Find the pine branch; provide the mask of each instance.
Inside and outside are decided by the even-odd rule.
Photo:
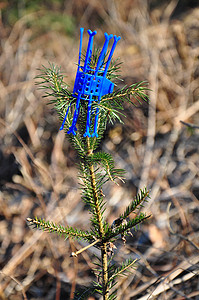
[[[128,233],[129,229],[131,229],[134,227],[136,230],[136,225],[137,225],[149,218],[150,216],[151,215],[147,216],[143,213],[140,213],[139,215],[132,219],[121,223],[119,226],[113,227],[112,228],[110,227],[108,228],[105,236],[104,241],[108,241],[117,236],[120,234],[123,234]]]
[[[111,155],[107,153],[103,152],[97,152],[90,156],[89,157],[89,161],[93,163],[93,164],[97,164],[102,166],[108,177],[111,181],[115,182],[115,179],[119,178],[121,179],[125,171],[121,169],[115,169],[114,166],[114,161]]]
[[[73,97],[72,96],[71,92],[67,89],[67,86],[63,79],[64,78],[63,73],[62,73],[60,68],[54,65],[49,63],[49,68],[42,66],[44,68],[40,69],[39,69],[41,73],[35,78],[43,81],[37,82],[37,85],[40,85],[40,89],[46,89],[44,97],[54,96],[56,99],[50,99],[50,103],[55,103],[56,100],[62,100],[69,101],[69,99]],[[47,91],[50,90],[50,92]]]
[[[139,205],[139,208],[144,206],[142,204],[143,202],[147,202],[149,197],[149,192],[146,188],[146,186],[143,190],[141,189],[140,188],[140,193],[138,193],[134,199],[128,207],[127,207],[122,215],[120,215],[120,219],[126,219],[131,213],[135,211],[138,207]]]
[[[83,239],[88,242],[92,242],[94,239],[93,235],[90,233],[86,231],[81,230],[71,227],[67,226],[65,227],[61,225],[58,225],[51,221],[46,221],[43,219],[39,219],[36,217],[35,219],[27,218],[27,220],[29,223],[29,224],[41,229],[41,230],[45,231],[58,233],[59,237],[60,236],[64,235],[65,239],[70,238],[82,240]]]
[[[127,102],[131,104],[136,107],[137,106],[135,102],[132,100],[136,100],[141,105],[143,101],[148,103],[149,102],[149,98],[147,94],[145,92],[149,90],[146,86],[148,82],[142,81],[141,82],[134,84],[133,83],[130,87],[125,86],[121,89],[119,89],[110,94],[108,94],[102,97],[102,99],[100,103],[96,102],[93,103],[93,107],[98,107],[99,108],[99,112],[101,116],[106,116],[106,119],[110,121],[109,122],[113,123],[117,121],[121,123],[123,123],[121,116],[125,117],[125,114],[121,112],[124,110],[124,102]]]
[[[134,259],[134,260],[130,258],[128,259],[124,262],[123,262],[121,266],[113,270],[111,270],[111,273],[109,279],[109,283],[110,283],[117,277],[121,275],[127,275],[125,274],[128,270],[129,273],[130,271],[129,269],[134,267],[136,266],[134,266],[138,259]]]
[[[119,101],[120,103],[126,101],[136,106],[136,105],[132,100],[132,98],[136,99],[141,105],[141,101],[140,100],[147,102],[149,102],[149,98],[147,94],[143,91],[146,91],[151,90],[146,87],[147,83],[146,81],[141,81],[141,82],[133,84],[127,87],[128,86],[125,86],[121,89],[119,89],[112,93],[104,96],[101,102],[101,103],[108,102],[112,103],[112,104],[117,106],[119,105],[118,102]]]

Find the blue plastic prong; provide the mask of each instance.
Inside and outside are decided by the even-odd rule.
[[[100,66],[101,68],[103,63],[108,47],[108,45],[111,38],[112,40],[113,35],[112,34],[108,35],[107,33],[104,33],[105,37],[105,41],[99,57],[98,60],[96,68],[95,75],[96,76],[100,68]]]
[[[86,31],[88,32],[89,36],[89,40],[87,48],[85,60],[84,65],[83,72],[86,72],[86,68],[87,70],[89,60],[92,54],[93,40],[95,34],[96,36],[97,31],[92,32],[91,30]]]
[[[94,126],[94,130],[92,135],[90,136],[94,137],[98,137],[97,131],[98,127],[97,129],[98,125],[99,111],[99,107],[97,107],[96,110],[95,119]]]
[[[76,105],[76,107],[73,118],[72,125],[70,127],[68,133],[67,131],[68,135],[70,133],[74,133],[72,134],[76,135],[76,131],[75,133],[77,120],[79,114],[80,104],[81,94],[78,94]]]
[[[104,76],[106,76],[111,60],[112,57],[117,44],[117,43],[121,38],[120,36],[116,37],[118,36],[114,36],[114,42],[111,49],[107,62],[105,68],[104,72]]]
[[[69,109],[71,105],[72,104],[70,104],[67,109],[64,119],[61,126],[59,130],[63,130],[64,128],[64,127],[66,120],[69,110]]]
[[[80,28],[80,37],[79,52],[79,56],[78,65],[78,69],[80,67],[81,59],[82,46],[83,34],[84,28]]]
[[[92,97],[90,94],[88,103],[87,118],[86,127],[86,131],[84,135],[84,137],[89,136],[87,137],[91,137],[90,131],[90,127],[91,111]]]

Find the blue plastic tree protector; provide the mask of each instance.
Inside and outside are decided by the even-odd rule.
[[[81,101],[88,101],[87,112],[86,130],[83,137],[98,137],[97,131],[98,127],[99,107],[96,108],[95,113],[92,107],[92,102],[96,101],[100,104],[101,97],[105,95],[113,92],[114,85],[111,81],[106,78],[107,72],[117,43],[121,38],[114,35],[114,41],[107,60],[105,64],[105,55],[106,57],[109,42],[113,37],[113,35],[105,33],[105,41],[97,62],[95,70],[90,67],[90,63],[92,55],[93,45],[93,39],[97,32],[95,31],[88,30],[89,38],[86,54],[83,67],[81,64],[81,57],[82,47],[83,33],[84,29],[80,27],[80,37],[79,54],[78,67],[74,86],[73,93],[73,97],[77,98],[72,124],[69,129],[67,133],[70,134],[76,135],[77,128],[76,127],[77,121],[79,114]],[[70,105],[68,108],[60,130],[64,129],[64,125],[69,111]],[[93,131],[91,134],[91,114],[94,114],[94,122]]]

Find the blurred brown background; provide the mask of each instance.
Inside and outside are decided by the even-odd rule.
[[[104,139],[100,147],[114,155],[116,166],[126,169],[126,183],[119,186],[107,185],[104,190],[107,201],[106,219],[111,223],[131,200],[139,189],[147,186],[150,190],[151,199],[145,206],[144,210],[153,216],[140,229],[127,239],[126,247],[119,239],[115,253],[114,262],[119,263],[130,256],[140,259],[135,271],[127,277],[120,277],[117,286],[117,299],[125,300],[164,299],[199,299],[199,242],[199,181],[198,177],[199,159],[199,79],[199,8],[196,1],[176,0],[169,1],[119,0],[89,0],[7,1],[0,1],[1,14],[0,19],[1,52],[0,61],[0,268],[0,299],[57,299],[73,299],[73,293],[75,289],[85,285],[89,286],[95,277],[90,270],[93,266],[94,256],[99,254],[95,248],[91,248],[76,259],[68,257],[73,249],[80,249],[84,244],[68,240],[30,228],[26,225],[26,218],[36,216],[62,224],[85,229],[89,228],[89,214],[81,201],[77,177],[78,173],[76,166],[77,158],[63,132],[59,132],[60,123],[55,112],[42,97],[44,91],[37,89],[35,76],[39,74],[38,68],[48,65],[48,61],[60,66],[66,76],[65,80],[72,90],[78,57],[79,27],[85,27],[83,46],[87,44],[86,29],[97,30],[95,42],[101,46],[104,40],[104,32],[120,35],[122,39],[118,44],[114,56],[122,61],[121,76],[123,81],[120,85],[146,80],[149,82],[151,104],[138,108],[126,107],[125,125],[108,126]],[[192,124],[188,126],[179,121]]]

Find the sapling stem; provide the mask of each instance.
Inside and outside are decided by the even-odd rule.
[[[99,232],[102,244],[101,243],[101,248],[102,268],[102,277],[103,295],[103,299],[106,300],[108,299],[108,270],[107,251],[107,243],[102,241],[102,240],[104,236],[104,229],[103,225],[102,216],[99,204],[98,194],[96,184],[96,180],[94,170],[94,165],[92,164],[90,164],[90,172],[91,184],[93,191],[93,196],[95,204],[96,213],[98,221],[99,228]],[[91,155],[93,151],[90,146],[90,139],[91,138],[87,137],[87,141],[88,153],[87,155]]]

